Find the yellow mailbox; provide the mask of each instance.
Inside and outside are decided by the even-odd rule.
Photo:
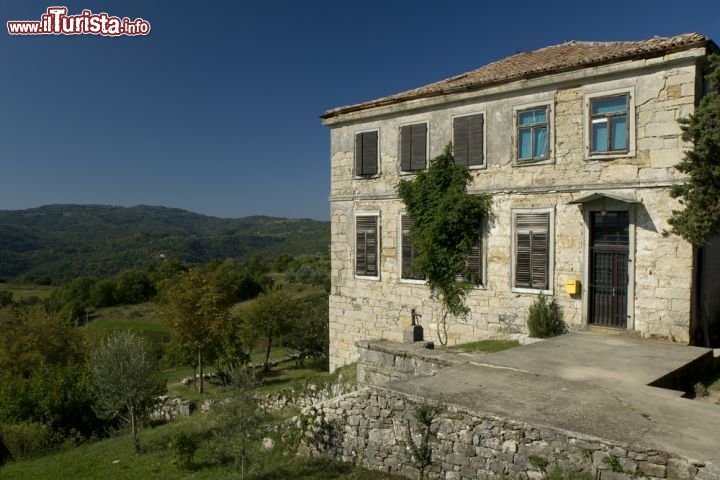
[[[580,293],[580,280],[576,279],[569,279],[565,281],[565,290],[567,294],[574,295]]]

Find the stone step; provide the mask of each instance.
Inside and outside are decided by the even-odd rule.
[[[641,332],[634,330],[630,330],[623,328],[619,328],[607,327],[592,325],[586,325],[584,330],[596,333],[612,335],[620,335],[632,338],[641,339],[642,337]]]

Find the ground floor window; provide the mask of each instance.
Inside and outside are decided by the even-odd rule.
[[[401,215],[401,279],[406,280],[425,280],[425,275],[413,265],[414,261],[419,255],[419,250],[413,245],[411,232],[412,220],[408,215]]]
[[[370,277],[378,277],[378,215],[358,215],[356,218],[356,238],[355,261],[355,272],[357,276]]]
[[[514,287],[541,290],[549,290],[550,268],[550,212],[516,212],[514,216]]]

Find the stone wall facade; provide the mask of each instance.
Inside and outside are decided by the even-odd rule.
[[[458,407],[448,406],[437,418],[432,430],[433,465],[428,469],[429,477],[450,480],[483,480],[496,477],[540,480],[549,471],[556,467],[571,471],[585,471],[602,480],[614,480],[638,478],[685,480],[719,479],[718,471],[709,465],[639,445],[621,445],[602,439],[542,427],[468,411]],[[360,390],[304,410],[306,436],[300,451],[308,455],[329,456],[373,469],[417,478],[417,472],[407,446],[408,427],[418,443],[420,434],[415,426],[414,411],[420,399],[377,387]]]
[[[562,308],[567,325],[581,329],[587,322],[588,210],[619,209],[630,211],[631,231],[629,277],[628,328],[643,335],[688,343],[692,292],[693,253],[690,245],[676,236],[663,237],[671,211],[679,205],[668,196],[671,186],[685,180],[673,167],[682,158],[685,147],[677,120],[693,112],[699,83],[696,65],[702,54],[698,51],[675,53],[662,58],[624,62],[622,71],[612,65],[574,73],[552,76],[535,83],[533,88],[515,84],[491,90],[448,96],[429,105],[400,105],[378,117],[369,114],[331,124],[331,275],[330,318],[331,368],[356,360],[355,342],[367,338],[401,339],[402,329],[410,323],[410,309],[417,308],[428,339],[433,338],[442,312],[425,285],[401,281],[399,269],[400,216],[405,210],[395,191],[400,178],[413,178],[400,172],[398,156],[399,125],[417,122],[428,122],[429,159],[439,155],[452,137],[452,115],[483,112],[485,116],[485,167],[473,170],[470,192],[486,192],[493,196],[493,211],[484,239],[485,285],[469,293],[466,301],[471,310],[469,317],[449,320],[449,344],[491,337],[510,337],[526,333],[527,310],[538,294],[514,290],[511,279],[512,214],[515,209],[549,209],[553,234],[551,249],[551,286],[549,292]],[[593,159],[587,152],[588,95],[627,91],[631,99],[630,153],[606,159]],[[544,103],[550,107],[550,161],[519,166],[514,157],[514,108]],[[379,279],[375,280],[354,277],[354,216],[359,212],[372,212],[380,217]],[[353,177],[354,133],[370,129],[379,129],[379,176],[369,179]],[[568,203],[591,191],[607,191],[638,200],[638,204],[605,201],[579,206]],[[566,295],[563,283],[570,279],[582,280],[582,294]]]

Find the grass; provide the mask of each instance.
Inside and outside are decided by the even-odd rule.
[[[448,347],[451,350],[456,350],[474,352],[479,352],[492,353],[501,351],[520,346],[519,340],[483,340],[474,342],[456,345]]]
[[[52,292],[57,287],[51,286],[27,285],[23,285],[11,283],[0,283],[0,291],[10,291],[13,295],[13,299],[16,301],[34,297],[41,299],[45,299],[49,298]]]
[[[127,434],[103,440],[36,458],[17,462],[11,462],[0,468],[0,478],[11,480],[39,480],[63,478],[78,480],[93,479],[133,480],[138,479],[210,479],[238,477],[232,466],[215,460],[211,457],[210,446],[214,428],[213,415],[195,415],[156,427],[141,430],[141,443],[145,452],[139,455],[134,454],[130,438]],[[275,449],[271,453],[258,454],[254,470],[245,477],[249,480],[289,479],[310,480],[341,479],[364,480],[385,480],[400,478],[358,468],[353,465],[327,461],[311,460],[285,455],[281,444],[277,443]],[[201,443],[190,470],[180,470],[173,462],[173,455],[168,445],[172,435],[179,431],[184,431],[200,437]]]

